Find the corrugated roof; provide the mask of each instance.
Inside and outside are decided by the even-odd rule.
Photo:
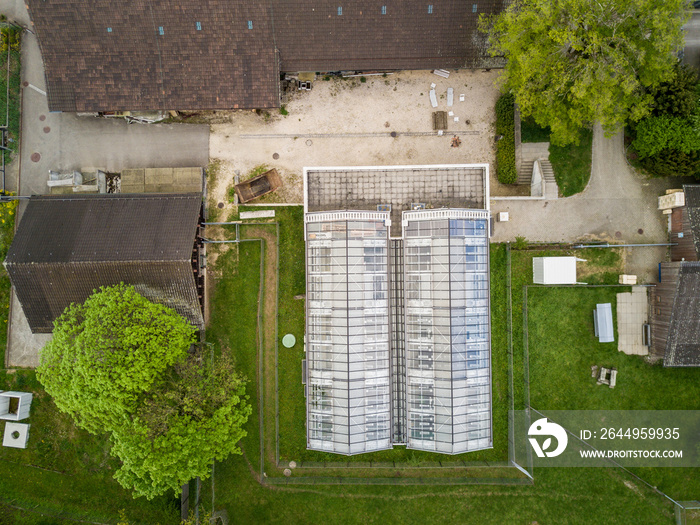
[[[69,304],[83,302],[96,288],[123,283],[134,285],[139,293],[153,301],[173,308],[195,326],[203,329],[203,318],[191,261],[201,205],[201,194],[163,195],[83,195],[67,197],[38,196],[30,198],[5,262],[6,267],[32,331],[36,333],[50,333],[53,321]]]
[[[700,262],[681,262],[677,287],[672,309],[666,349],[663,365],[673,367],[700,366]]]
[[[38,35],[46,70],[49,109],[60,111],[264,108],[279,106],[279,71],[318,71],[479,67],[485,55],[485,37],[475,30],[479,15],[501,11],[504,0],[432,1],[432,13],[426,3],[410,0],[378,4],[365,0],[350,3],[309,0],[272,0],[268,2],[194,0],[171,1],[134,0],[127,5],[106,0],[28,0],[30,13]],[[386,5],[386,14],[382,14],[381,5]]]
[[[687,214],[688,226],[692,232],[696,255],[696,256],[700,256],[700,185],[684,185],[685,202],[685,206]]]

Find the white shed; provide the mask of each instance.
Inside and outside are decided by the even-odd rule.
[[[614,342],[614,333],[611,303],[598,303],[594,312],[594,321],[595,335],[601,343]]]
[[[576,284],[576,257],[570,257],[537,257],[533,258],[533,282],[536,284]]]
[[[11,391],[0,392],[0,420],[19,421],[29,417],[30,410],[33,394],[31,393]]]

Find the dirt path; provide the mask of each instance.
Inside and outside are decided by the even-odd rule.
[[[268,225],[255,226],[251,225],[241,227],[241,237],[248,239],[264,239],[264,268],[263,309],[261,333],[263,341],[263,399],[264,451],[266,468],[273,468],[276,464],[276,387],[277,383],[275,370],[276,362],[275,358],[277,341],[276,326],[278,288],[277,277],[277,259],[278,242],[276,228],[273,222]],[[245,264],[245,260],[238,263]]]

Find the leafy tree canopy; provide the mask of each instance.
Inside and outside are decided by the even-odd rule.
[[[37,376],[60,409],[73,417],[78,425],[93,433],[105,432],[123,424],[125,417],[135,412],[140,395],[150,390],[167,369],[185,357],[190,346],[194,342],[195,328],[172,309],[152,303],[136,292],[133,287],[122,284],[112,287],[103,287],[81,304],[72,304],[54,323],[53,338],[41,352]]]
[[[652,93],[654,100],[654,109],[653,113],[655,116],[668,115],[679,117],[687,117],[695,113],[697,109],[698,101],[700,97],[698,76],[695,70],[689,66],[677,62],[672,75],[670,79],[662,84]]]
[[[650,117],[642,120],[636,128],[636,137],[632,145],[642,158],[653,156],[663,150],[669,149],[678,151],[688,154],[694,151],[700,150],[700,132],[690,119],[666,115],[655,117]]]
[[[123,462],[115,477],[125,488],[133,489],[136,496],[145,496],[150,499],[171,489],[178,493],[182,484],[197,476],[205,478],[209,475],[212,462],[240,452],[236,444],[245,434],[242,428],[251,412],[245,393],[245,379],[236,373],[229,359],[203,359],[199,350],[192,352],[196,329],[172,309],[152,303],[137,293],[133,287],[122,284],[114,287],[103,287],[80,305],[73,304],[55,321],[52,340],[42,349],[37,375],[59,409],[71,415],[78,425],[93,433],[111,433],[112,453]]]
[[[114,475],[122,485],[150,498],[171,489],[178,492],[183,484],[197,476],[207,478],[213,461],[222,460],[230,454],[241,454],[237,444],[246,434],[242,429],[253,408],[245,402],[245,380],[234,371],[231,361],[225,358],[220,359],[212,366],[197,353],[175,366],[167,380],[148,395],[138,410],[132,426],[117,430],[112,435],[112,454],[122,459],[123,467]]]
[[[533,116],[538,125],[552,127],[551,142],[562,145],[577,141],[580,129],[598,120],[608,135],[617,132],[627,120],[636,121],[649,114],[654,99],[649,91],[672,76],[673,56],[683,44],[681,27],[689,16],[686,0],[563,0],[556,2],[545,0],[515,0],[505,11],[493,17],[480,18],[480,30],[489,33],[490,53],[495,56],[506,56],[503,89],[513,92],[524,116]]]

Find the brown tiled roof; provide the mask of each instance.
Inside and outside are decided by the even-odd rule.
[[[278,107],[278,77],[269,3],[253,1],[162,1],[136,0],[127,4],[108,0],[81,1],[75,0],[29,0],[30,13],[40,42],[46,70],[50,110],[76,111],[229,108]],[[252,29],[248,29],[248,21],[252,22]]]
[[[273,0],[267,2],[232,0],[163,0],[136,0],[127,4],[105,0],[27,0],[45,60],[50,110],[66,111],[258,108],[279,106],[279,71],[318,71],[478,67],[484,52],[484,37],[475,30],[479,14],[496,12],[502,8],[503,0],[425,0],[381,0],[377,2],[358,0],[346,3],[341,0]]]
[[[191,262],[201,205],[201,194],[150,195],[82,195],[66,197],[37,196],[30,199],[6,259],[5,264],[32,332],[51,332],[53,320],[72,302],[83,302],[96,288],[122,283],[133,284],[139,293],[156,302],[172,307],[196,326],[203,327],[203,319]]]
[[[477,67],[484,52],[482,47],[483,37],[477,34],[476,27],[479,14],[499,11],[503,2],[491,0],[456,1],[434,0],[357,0],[346,2],[342,0],[274,0],[274,24],[277,46],[280,51],[281,71],[324,71],[390,69],[421,69]],[[386,14],[382,14],[382,7],[386,7]],[[430,4],[433,12],[428,13]]]

